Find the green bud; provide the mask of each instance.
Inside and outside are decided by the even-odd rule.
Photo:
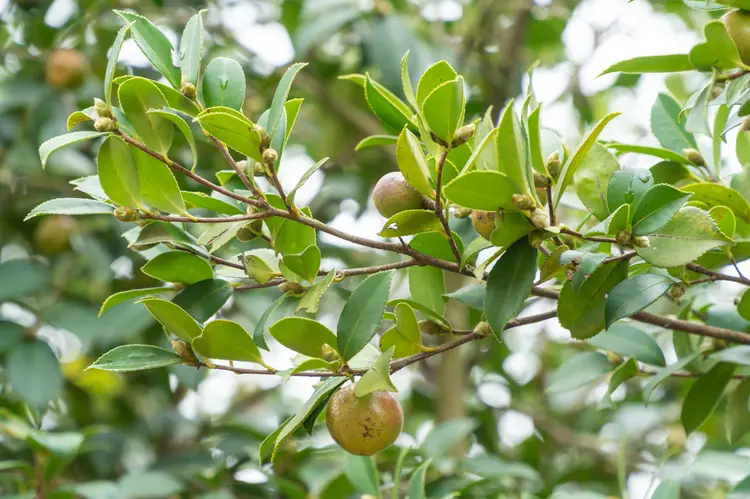
[[[452,147],[457,147],[469,141],[473,136],[476,130],[476,125],[472,124],[461,126],[457,131],[456,131],[452,140]]]
[[[197,365],[199,362],[192,348],[186,343],[182,341],[178,340],[173,340],[171,343],[174,351],[178,354],[185,364],[190,365]]]
[[[461,219],[470,217],[472,214],[472,210],[468,208],[460,207],[454,207],[454,212],[453,212],[455,217]]]
[[[642,248],[647,248],[651,245],[650,244],[648,237],[644,236],[637,236],[632,239],[634,246]]]
[[[492,328],[488,322],[480,322],[474,327],[474,332],[481,335],[482,336],[486,336],[484,337],[491,335],[493,332]]]
[[[98,98],[94,98],[94,107],[97,114],[100,118],[112,118],[111,110],[107,104],[102,100]]]
[[[704,156],[697,150],[693,148],[685,148],[682,152],[685,157],[692,163],[697,166],[706,167],[706,162]]]
[[[529,211],[534,209],[535,205],[532,199],[528,195],[522,194],[512,194],[512,202],[514,206],[520,210]]]
[[[561,167],[561,163],[559,153],[558,151],[555,151],[547,158],[546,163],[547,170],[549,171],[553,179],[557,179],[560,173]]]
[[[189,82],[184,81],[180,87],[180,91],[186,98],[193,99],[196,95],[196,89],[195,85]]]
[[[270,147],[270,143],[271,139],[265,128],[259,125],[255,125],[255,131],[259,133],[261,139],[260,144],[260,150],[263,151],[269,147]]]
[[[671,287],[669,292],[670,296],[674,298],[678,298],[683,297],[687,290],[687,286],[684,282],[680,282],[675,284]]]
[[[534,186],[538,188],[545,188],[550,186],[551,182],[548,177],[537,172],[533,172]]]
[[[252,172],[253,176],[258,177],[265,177],[267,176],[267,172],[266,168],[263,164],[258,162],[254,162],[253,165]]]
[[[289,293],[293,295],[300,295],[305,292],[305,288],[301,284],[291,281],[285,281],[278,286],[280,290],[285,293]]]
[[[618,232],[615,238],[618,244],[623,245],[629,245],[631,242],[631,233],[623,229]]]
[[[325,343],[321,348],[321,358],[329,362],[336,360],[338,358],[338,354],[335,348]]]
[[[116,123],[110,118],[104,117],[100,117],[95,120],[94,126],[97,131],[101,132],[105,132],[112,131],[116,130]]]
[[[263,160],[267,165],[271,165],[275,164],[278,159],[278,153],[275,149],[271,148],[266,148],[263,152],[262,156]]]
[[[248,173],[248,161],[246,160],[240,160],[242,161],[237,161],[236,164],[239,169],[247,174]]]
[[[550,226],[550,222],[548,214],[543,209],[535,208],[531,213],[531,221],[534,226],[540,229],[545,229]]]
[[[115,209],[113,214],[117,220],[124,222],[129,222],[138,221],[140,218],[139,212],[135,209],[128,207],[120,206]]]

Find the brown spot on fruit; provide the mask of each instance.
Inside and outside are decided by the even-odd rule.
[[[405,210],[420,209],[425,207],[427,198],[410,186],[400,172],[393,172],[387,174],[380,178],[375,187],[372,194],[372,198],[376,208],[380,214],[387,218]]]
[[[89,62],[83,53],[73,49],[56,49],[47,56],[45,77],[47,84],[59,88],[69,89],[78,87],[82,84],[90,69]]]
[[[495,222],[496,212],[474,210],[472,214],[472,223],[476,231],[483,237],[489,241],[495,228]]]
[[[354,393],[354,385],[350,385],[337,391],[331,398],[328,404],[326,416],[326,421],[329,432],[338,445],[351,454],[367,456],[372,455],[390,446],[397,438],[403,428],[403,413],[400,405],[394,396],[387,392],[378,391],[359,398]]]

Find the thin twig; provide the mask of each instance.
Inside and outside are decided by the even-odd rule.
[[[262,191],[258,189],[254,182],[249,179],[244,171],[239,166],[231,155],[226,146],[216,138],[210,137],[224,157],[227,162],[234,170],[242,182],[253,194],[261,203],[264,207],[267,203],[266,198]]]
[[[298,217],[299,213],[288,201],[286,193],[281,184],[275,168],[275,164],[272,160],[266,163],[271,180],[273,184],[286,208],[289,213],[296,218]]]
[[[139,216],[143,219],[157,220],[171,222],[200,223],[210,223],[214,224],[219,223],[231,223],[249,220],[261,220],[273,216],[266,212],[257,212],[252,214],[224,217],[198,217],[176,216],[166,216],[155,214],[142,214]]]
[[[694,272],[706,275],[712,278],[711,280],[716,281],[726,281],[735,282],[746,286],[750,286],[750,280],[743,277],[736,277],[714,271],[706,268],[697,264],[686,264],[686,268]]]
[[[679,371],[670,374],[671,377],[685,378],[689,378],[700,377],[703,373],[696,373],[683,371]],[[645,368],[639,368],[639,374],[646,376],[654,376],[660,373],[658,371]],[[748,376],[742,375],[734,375],[732,379],[740,380],[744,380]]]
[[[619,244],[615,238],[595,236],[586,236],[579,232],[569,229],[570,228],[561,227],[560,230],[561,233],[585,240],[595,242],[612,243]]]
[[[448,240],[452,251],[457,262],[461,262],[461,253],[458,249],[452,236],[452,232],[443,211],[443,203],[441,198],[442,180],[443,171],[449,150],[446,146],[438,161],[437,168],[437,173],[435,193],[435,213],[441,224]]]

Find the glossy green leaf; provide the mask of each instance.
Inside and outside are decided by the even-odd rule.
[[[607,191],[607,201],[610,212],[614,212],[618,207],[627,204],[634,206],[638,206],[642,198],[645,194],[653,185],[653,179],[650,172],[645,170],[625,169],[614,173],[610,179]]]
[[[155,84],[144,78],[134,77],[121,84],[118,89],[118,99],[123,111],[133,126],[139,139],[150,148],[164,155],[169,151],[173,137],[173,128],[171,122],[160,116],[147,113],[151,109],[161,109],[168,106],[167,100]]]
[[[266,128],[270,136],[273,136],[278,125],[294,79],[298,72],[308,64],[305,63],[295,63],[290,66],[280,80],[273,97],[270,109]]]
[[[106,104],[111,107],[112,101],[111,97],[113,80],[117,65],[121,49],[127,35],[134,23],[135,22],[129,22],[119,30],[116,36],[111,49],[110,49],[104,80],[104,92]]]
[[[748,378],[736,387],[729,400],[726,410],[726,421],[725,423],[728,443],[732,443],[739,442],[750,430],[750,378]]]
[[[631,204],[623,204],[617,208],[607,217],[598,224],[585,232],[585,236],[606,236],[615,237],[622,230],[629,230],[630,226],[630,222]]]
[[[616,158],[604,145],[596,142],[592,146],[574,175],[574,182],[577,195],[586,208],[599,220],[604,220],[610,213],[607,202],[607,191],[610,179],[614,173],[618,171],[620,167]]]
[[[260,149],[261,138],[254,125],[248,119],[235,114],[225,113],[221,107],[222,111],[208,109],[200,114],[195,118],[204,129],[208,133],[225,144],[230,148],[261,163],[262,159]]]
[[[323,295],[333,282],[336,272],[333,268],[328,274],[306,290],[299,302],[296,309],[297,312],[304,309],[307,313],[316,314],[318,310],[319,303]]]
[[[502,209],[513,211],[519,210],[512,203],[513,194],[520,193],[509,177],[502,173],[486,170],[474,170],[459,176],[443,187],[443,192],[447,199],[460,206],[468,208],[486,211],[495,211]]]
[[[103,303],[99,312],[99,317],[111,308],[123,303],[140,298],[175,291],[172,287],[163,286],[161,287],[157,287],[137,289],[123,291],[110,295]]]
[[[501,341],[503,330],[507,323],[520,312],[526,299],[530,294],[536,276],[537,266],[537,250],[531,246],[527,240],[523,239],[511,245],[495,264],[489,275],[484,302],[484,312],[496,338]]]
[[[666,184],[657,184],[644,193],[635,210],[632,221],[633,229],[633,234],[637,236],[647,235],[663,227],[677,212],[687,201],[691,195]]]
[[[615,142],[609,142],[605,145],[619,154],[630,153],[634,153],[656,157],[668,161],[684,165],[690,162],[680,154],[671,150],[659,147],[645,146],[631,144],[627,144]],[[656,180],[657,184],[663,181]],[[673,140],[670,138],[664,137],[668,140]],[[661,117],[656,119],[662,119]]]
[[[157,81],[149,80],[158,88],[167,101],[169,108],[175,109],[188,115],[194,117],[201,112],[196,103],[185,96],[177,89]],[[131,75],[123,75],[113,79],[114,83],[121,85],[128,80],[139,77]],[[113,107],[114,113],[118,120],[120,127],[123,128],[123,121],[118,113],[118,108]]]
[[[371,135],[363,139],[355,146],[354,150],[359,151],[368,148],[383,145],[395,145],[398,141],[398,137],[394,135]]]
[[[393,384],[390,377],[390,362],[393,356],[395,347],[391,346],[382,352],[371,368],[367,370],[363,376],[358,380],[355,386],[355,393],[356,397],[362,397],[377,391],[397,392],[396,388]]]
[[[666,93],[660,93],[656,101],[651,110],[650,120],[652,133],[656,136],[662,146],[666,149],[680,153],[687,148],[698,148],[693,135],[686,130],[685,124],[680,121],[681,107],[679,103]],[[667,157],[663,157],[663,159],[672,159]]]
[[[233,289],[232,285],[228,282],[220,279],[207,279],[190,285],[181,291],[172,301],[181,307],[185,310],[198,321],[206,321],[219,311],[222,307],[232,295]]]
[[[579,258],[579,263],[570,282],[573,291],[579,292],[582,285],[594,271],[598,268],[608,256],[602,253],[584,253]],[[566,255],[562,255],[563,262],[567,260]]]
[[[412,299],[430,308],[441,315],[445,313],[445,300],[442,295],[445,293],[445,280],[443,270],[434,267],[426,266],[411,267],[407,270],[409,283],[409,289]]]
[[[681,415],[681,420],[686,434],[690,434],[704,424],[719,405],[725,389],[735,372],[736,366],[728,363],[720,363],[697,379],[688,392],[684,400]]]
[[[271,326],[269,329],[270,334],[280,343],[290,349],[307,356],[318,358],[322,356],[322,349],[325,344],[335,348],[337,344],[336,336],[327,327],[320,323],[311,319],[299,317],[288,317],[280,320]]]
[[[587,343],[600,349],[618,354],[625,357],[632,357],[643,363],[664,367],[666,363],[663,352],[653,337],[640,330],[634,323],[617,323],[592,338],[588,339]]]
[[[551,375],[547,388],[547,392],[552,393],[564,392],[588,385],[599,379],[611,371],[614,368],[605,355],[595,352],[586,352],[577,355],[569,359],[554,372]]]
[[[442,227],[433,210],[405,210],[389,218],[379,233],[380,237],[395,237],[415,234],[432,231],[442,231]]]
[[[384,314],[389,293],[392,276],[392,272],[381,272],[369,276],[355,289],[346,302],[339,318],[337,329],[337,339],[338,349],[344,359],[348,361],[368,344],[375,334]]]
[[[246,84],[244,71],[238,62],[233,59],[222,57],[215,57],[206,67],[202,83],[203,97],[206,107],[222,106],[241,111],[245,98]]]
[[[434,89],[425,99],[421,106],[424,119],[430,130],[443,140],[447,145],[451,143],[455,132],[462,124],[464,117],[465,102],[464,97],[464,79],[459,76],[454,80],[443,83]]]
[[[178,185],[173,173],[165,164],[134,146],[128,146],[133,157],[138,173],[138,180],[141,195],[144,201],[155,209],[169,213],[175,213],[188,214]]]
[[[5,370],[10,386],[19,398],[31,406],[37,408],[43,408],[51,401],[57,397],[63,388],[64,382],[60,367],[60,363],[48,344],[40,339],[35,339],[30,341],[24,341],[17,345],[8,355],[5,365]]]
[[[495,140],[497,165],[500,173],[504,174],[513,186],[515,194],[530,194],[527,176],[527,167],[526,150],[519,121],[513,109],[513,101],[509,101],[500,117],[497,136]]]
[[[415,127],[411,120],[412,111],[390,91],[380,84],[376,82],[366,75],[364,88],[367,102],[374,113],[385,126],[393,132],[398,133],[407,125],[414,129]]]
[[[173,46],[169,40],[151,21],[140,15],[129,12],[114,10],[127,22],[133,23],[132,30],[132,36],[138,46],[153,65],[170,83],[174,88],[180,88],[180,70],[172,64],[172,54]]]
[[[381,351],[385,351],[392,347],[395,349],[392,354],[393,358],[400,358],[419,353],[423,348],[418,321],[413,309],[407,303],[400,303],[395,306],[394,312],[396,324],[382,335],[379,343]]]
[[[111,205],[96,200],[81,198],[57,198],[45,202],[37,206],[26,216],[24,220],[28,220],[39,216],[60,214],[61,215],[82,215],[111,214],[114,209]]]
[[[396,155],[399,168],[407,182],[416,190],[421,193],[430,198],[434,198],[435,192],[429,182],[430,174],[422,147],[416,136],[405,127],[404,128],[398,138],[396,149]]]
[[[651,305],[659,298],[669,291],[675,281],[670,278],[655,274],[646,273],[634,276],[619,283],[608,294],[605,306],[605,328],[609,328],[614,322],[623,318],[629,317]]]
[[[314,164],[309,168],[305,172],[293,189],[287,194],[287,199],[290,204],[294,204],[294,201],[297,191],[304,186],[307,181],[316,171],[326,163],[330,159],[327,157],[320,160]]]
[[[143,273],[161,281],[187,284],[191,284],[208,279],[212,279],[214,276],[212,268],[209,262],[202,258],[194,254],[182,251],[171,251],[157,255],[145,264],[141,269]]]
[[[432,459],[429,459],[418,466],[410,478],[408,483],[406,499],[426,499],[425,490],[425,485],[427,469],[428,469],[431,463]]]
[[[174,334],[183,341],[189,344],[193,339],[201,334],[201,325],[183,309],[178,304],[155,297],[147,297],[142,302],[151,314],[165,329]]]
[[[689,57],[691,63],[696,69],[705,71],[713,69],[723,70],[737,68],[746,68],[741,59],[737,48],[734,42],[728,33],[726,28],[721,21],[715,20],[705,24],[703,28],[704,34],[706,41],[696,45],[690,50]]]
[[[458,76],[456,72],[447,61],[443,60],[434,64],[427,69],[420,78],[417,86],[416,95],[416,100],[417,108],[421,109],[426,99],[436,88],[445,83],[456,80]]]
[[[194,171],[198,161],[198,157],[195,140],[191,130],[186,121],[172,110],[168,109],[150,109],[147,113],[151,115],[157,115],[173,123],[185,138],[190,148],[193,158],[192,171]]]
[[[691,262],[710,249],[730,244],[731,240],[722,234],[708,213],[697,208],[688,206],[680,209],[674,217],[663,227],[655,232],[648,235],[650,244],[648,248],[635,247],[637,254],[650,264],[661,267],[674,267],[684,265]]]
[[[491,237],[492,244],[497,247],[506,248],[522,238],[536,229],[530,222],[526,216],[520,213],[510,213],[506,212],[501,215],[496,216],[495,223],[495,229]]]
[[[305,279],[312,284],[314,282],[320,268],[321,256],[320,249],[314,245],[310,245],[302,253],[289,255],[289,254],[283,256],[283,262],[288,268]]]
[[[282,294],[279,298],[274,301],[263,313],[256,323],[252,336],[254,342],[258,347],[268,351],[269,349],[266,342],[265,337],[266,324],[271,315],[282,305],[288,296],[287,294]]]
[[[668,55],[646,56],[633,58],[615,63],[603,71],[601,75],[618,72],[629,74],[658,73],[667,73],[689,71],[695,69],[687,54],[670,54]]]
[[[88,369],[94,369],[118,372],[127,372],[166,367],[171,365],[182,364],[183,360],[176,353],[151,345],[123,345],[115,348],[104,354],[88,367]]]
[[[277,253],[288,254],[297,254],[301,253],[311,245],[316,245],[316,240],[315,229],[291,220],[285,220],[280,226],[274,238],[274,248]],[[306,216],[311,216],[311,213],[307,207],[301,210]]]
[[[238,323],[227,320],[216,320],[206,324],[201,334],[193,339],[192,346],[195,351],[204,357],[216,359],[253,362],[265,366],[259,350],[248,332]]]
[[[664,381],[670,378],[675,373],[680,371],[701,355],[698,351],[688,356],[681,358],[676,362],[658,371],[644,387],[643,392],[643,398],[645,403],[648,403],[655,388]]]
[[[140,189],[138,171],[129,147],[124,141],[114,136],[109,136],[100,148],[97,159],[98,173],[101,185],[110,200],[119,205],[138,209],[143,206]]]
[[[203,33],[202,10],[192,16],[188,21],[182,33],[179,48],[179,54],[182,82],[187,82],[197,86],[201,66],[203,43]]]
[[[569,157],[561,171],[560,176],[560,181],[556,190],[554,205],[557,206],[563,194],[569,185],[573,180],[576,172],[588,154],[606,125],[612,120],[617,117],[621,113],[611,113],[600,120],[588,134],[584,139],[574,154]]]
[[[627,278],[628,262],[609,262],[599,267],[589,278],[585,280],[578,292],[574,291],[572,286],[569,282],[564,285],[558,301],[558,317],[561,325],[570,331],[573,338],[580,339],[588,339],[599,333],[605,326],[605,297],[618,283]]]
[[[201,192],[185,191],[181,191],[181,194],[186,204],[188,209],[193,208],[200,208],[216,212],[217,213],[229,215],[242,215],[246,212],[230,202],[209,195]]]
[[[628,380],[637,375],[639,370],[636,360],[631,358],[620,365],[613,371],[609,381],[607,391],[603,398],[598,405],[598,409],[614,408],[614,404],[610,397],[618,387]]]
[[[109,133],[107,132],[81,131],[77,131],[54,137],[42,143],[39,148],[39,154],[43,169],[44,168],[50,155],[57,150],[63,147],[92,139],[106,135]]]
[[[750,206],[745,198],[740,193],[735,190],[719,184],[709,183],[696,183],[681,187],[681,191],[692,193],[691,201],[695,201],[704,203],[710,207],[717,206],[727,206],[739,217],[750,223]]]

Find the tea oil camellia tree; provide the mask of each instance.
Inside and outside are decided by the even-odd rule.
[[[750,187],[747,169],[731,175],[721,162],[725,133],[741,126],[736,155],[744,167],[750,166],[750,66],[745,65],[750,15],[738,10],[705,25],[705,38],[688,53],[635,58],[613,65],[606,73],[702,72],[706,84],[683,104],[663,92],[652,109],[651,124],[661,148],[598,139],[617,112],[597,122],[576,147],[568,147],[540,130],[541,105],[530,91],[523,102],[508,102],[495,122],[490,111],[479,115],[467,114],[467,83],[445,60],[430,66],[416,82],[410,79],[408,52],[401,61],[403,100],[366,73],[340,76],[358,87],[384,132],[364,139],[357,148],[394,146],[398,170],[384,176],[373,191],[373,204],[386,219],[379,233],[362,238],[319,221],[309,207],[298,204],[295,194],[327,159],[316,162],[288,192],[279,181],[286,146],[304,103],[294,96],[294,79],[306,64],[291,64],[277,86],[268,110],[256,117],[243,113],[247,85],[241,64],[223,56],[205,62],[202,12],[188,20],[178,46],[179,66],[173,63],[171,42],[146,17],[118,10],[124,22],[111,50],[100,98],[69,117],[68,133],[45,141],[39,149],[42,165],[60,148],[85,141],[98,141],[97,173],[77,185],[89,198],[58,198],[39,205],[27,216],[110,214],[133,228],[125,233],[129,246],[147,259],[143,272],[164,284],[112,294],[102,305],[102,312],[137,301],[162,325],[168,341],[157,344],[122,344],[96,359],[89,369],[122,372],[182,365],[252,375],[315,377],[320,380],[308,402],[259,444],[258,462],[273,461],[303,428],[309,433],[324,420],[335,442],[352,454],[371,456],[393,444],[408,416],[393,396],[392,373],[472,342],[502,342],[504,330],[555,318],[583,348],[554,372],[544,390],[553,394],[610,379],[600,408],[612,407],[612,392],[631,379],[644,377],[643,402],[669,377],[696,377],[685,393],[680,419],[687,435],[699,429],[727,397],[724,421],[727,441],[734,445],[750,433],[750,334],[742,319],[750,320],[750,294],[737,304],[736,320],[718,319],[698,306],[702,283],[726,280],[750,287],[750,281],[732,267],[750,258]],[[357,245],[401,255],[395,263],[359,268],[327,268],[316,239],[321,232]],[[284,292],[250,331],[219,313],[234,294],[275,286]],[[469,276],[476,282],[453,295],[480,311],[470,329],[458,329],[445,314],[445,273]],[[117,58],[124,41],[131,37],[164,80],[117,74]],[[333,330],[316,319],[321,298],[354,276],[367,276],[351,291]],[[369,477],[375,494],[398,496],[406,449],[400,456],[390,481],[380,480],[373,460],[362,457],[352,475]],[[196,173],[198,142],[209,138],[226,163],[213,179]],[[269,360],[269,337],[300,355],[294,368],[279,371]],[[635,324],[671,331],[678,360],[668,365],[659,344]],[[408,497],[421,498],[431,461],[424,459],[408,477]],[[650,170],[621,169],[617,158],[626,153],[655,158]],[[583,223],[566,222],[565,200],[576,197],[589,213]],[[223,259],[215,253],[233,241],[259,241],[259,247]],[[411,298],[392,299],[392,278],[407,269]],[[522,313],[535,296],[557,304],[541,314]],[[189,145],[193,163],[178,161],[170,146],[178,139]],[[273,322],[268,319],[282,302],[293,303],[297,314]],[[652,313],[657,300],[677,304],[679,316]],[[532,470],[514,478],[529,479],[531,492],[543,489],[541,476]],[[679,481],[663,481],[661,497],[679,497]],[[698,151],[697,134],[712,138],[712,150],[706,155]],[[718,8],[710,2],[690,2],[698,8]],[[235,362],[254,363],[252,368],[235,366]]]

